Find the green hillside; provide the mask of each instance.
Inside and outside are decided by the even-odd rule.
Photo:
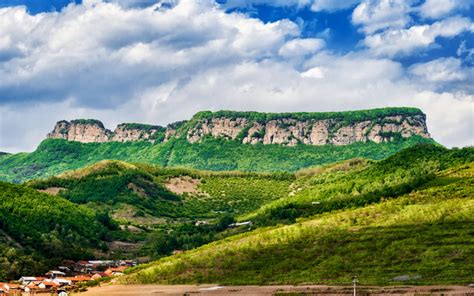
[[[293,147],[257,144],[258,145],[242,144],[238,141],[210,138],[206,138],[201,142],[192,144],[181,138],[172,139],[168,142],[157,144],[146,142],[125,142],[89,143],[85,144],[58,139],[52,139],[44,140],[34,152],[0,156],[0,180],[17,183],[37,178],[42,178],[55,175],[68,170],[77,169],[105,159],[110,159],[153,164],[168,167],[184,167],[202,170],[225,171],[274,172],[295,172],[299,169],[359,157],[377,160],[383,159],[404,148],[412,146],[418,143],[435,143],[430,139],[415,136],[407,139],[401,139],[397,141],[377,144],[373,142],[357,143],[345,146],[326,145],[322,146],[300,145]]]
[[[212,283],[234,284],[333,283],[349,283],[352,276],[357,274],[363,284],[392,284],[408,278],[407,282],[416,284],[469,283],[472,279],[474,248],[474,167],[474,148],[449,150],[429,145],[411,148],[381,162],[354,161],[301,172],[294,183],[307,186],[284,199],[295,200],[296,205],[311,201],[311,205],[321,210],[310,211],[305,207],[294,206],[295,217],[308,216],[286,226],[281,225],[259,228],[253,231],[226,238],[180,255],[168,257],[138,268],[122,281],[128,283]],[[281,209],[284,202],[278,200],[246,217],[259,219],[264,224],[272,224],[276,216],[266,215],[268,208]],[[283,222],[292,223],[288,218]]]
[[[25,274],[40,274],[46,272],[48,268],[57,265],[63,258],[72,259],[92,257],[93,252],[107,248],[103,240],[109,230],[101,221],[101,217],[91,210],[76,205],[62,198],[49,195],[21,185],[16,185],[0,182],[0,280],[12,279]]]
[[[272,173],[210,172],[176,168],[167,168],[137,163],[128,163],[121,161],[102,161],[93,165],[77,170],[67,172],[57,176],[28,182],[29,186],[39,190],[47,190],[56,188],[58,195],[75,203],[88,205],[92,208],[99,206],[107,207],[113,213],[120,214],[124,208],[134,210],[134,216],[128,217],[130,221],[142,221],[144,217],[165,218],[169,220],[193,221],[197,219],[216,218],[223,215],[244,215],[256,210],[265,204],[288,195],[290,183],[295,179],[294,175],[286,173]]]

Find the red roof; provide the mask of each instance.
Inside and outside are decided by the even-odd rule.
[[[45,286],[58,287],[59,285],[53,282],[43,282],[43,283]]]

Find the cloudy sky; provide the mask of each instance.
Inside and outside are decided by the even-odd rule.
[[[429,131],[437,141],[449,147],[474,145],[474,0],[217,0],[177,0],[173,1],[139,0],[47,0],[3,0],[0,4],[0,152],[32,151],[60,119],[95,118],[102,120],[111,130],[120,122],[137,122],[163,124],[189,118],[197,111],[226,109],[274,112],[289,111],[334,111],[393,106],[412,106],[421,108],[427,115]]]

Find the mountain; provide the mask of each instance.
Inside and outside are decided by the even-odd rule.
[[[12,182],[22,182],[32,179],[56,175],[67,170],[76,169],[106,159],[111,159],[154,164],[166,167],[175,166],[215,171],[294,172],[302,168],[325,164],[357,157],[372,159],[383,159],[404,148],[420,143],[435,143],[430,137],[425,124],[425,116],[418,108],[385,108],[380,109],[340,112],[312,113],[267,113],[226,111],[212,112],[199,112],[188,121],[177,122],[164,127],[132,123],[120,124],[113,132],[106,129],[100,121],[88,119],[58,122],[53,130],[34,152],[0,156],[0,180]]]
[[[362,285],[415,284],[466,284],[472,281],[474,247],[474,148],[448,150],[434,145],[419,145],[402,151],[387,159],[379,162],[355,160],[299,172],[290,186],[292,192],[275,204],[271,202],[254,215],[240,217],[240,219],[274,220],[291,224],[264,227],[223,239],[184,253],[164,258],[136,268],[119,281],[129,284],[146,283],[178,284],[185,283],[247,284],[347,284],[355,274]],[[276,209],[271,216],[259,215],[269,209]],[[292,204],[300,206],[285,207]]]
[[[185,137],[188,142],[193,143],[202,141],[206,136],[236,140],[244,144],[278,144],[290,146],[294,146],[300,143],[308,145],[347,145],[359,142],[371,141],[377,143],[392,141],[396,138],[407,138],[417,135],[425,138],[429,138],[424,115],[418,108],[387,108],[381,109],[341,112],[313,113],[266,113],[225,111],[213,112],[207,111],[198,113],[190,120],[171,124],[166,127],[132,123],[119,124],[113,132],[105,128],[101,121],[90,119],[66,121],[59,121],[47,138],[63,139],[85,143],[96,142],[100,143],[109,142],[148,141],[155,143],[161,143],[177,137]]]

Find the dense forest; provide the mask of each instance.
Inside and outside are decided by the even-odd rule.
[[[108,231],[115,226],[104,222],[108,220],[103,213],[93,211],[85,207],[79,206],[60,197],[52,196],[22,185],[16,185],[0,182],[0,280],[16,278],[21,275],[32,273],[45,272],[47,268],[59,263],[63,259],[93,258],[93,251],[105,251],[107,247],[105,242]]]

